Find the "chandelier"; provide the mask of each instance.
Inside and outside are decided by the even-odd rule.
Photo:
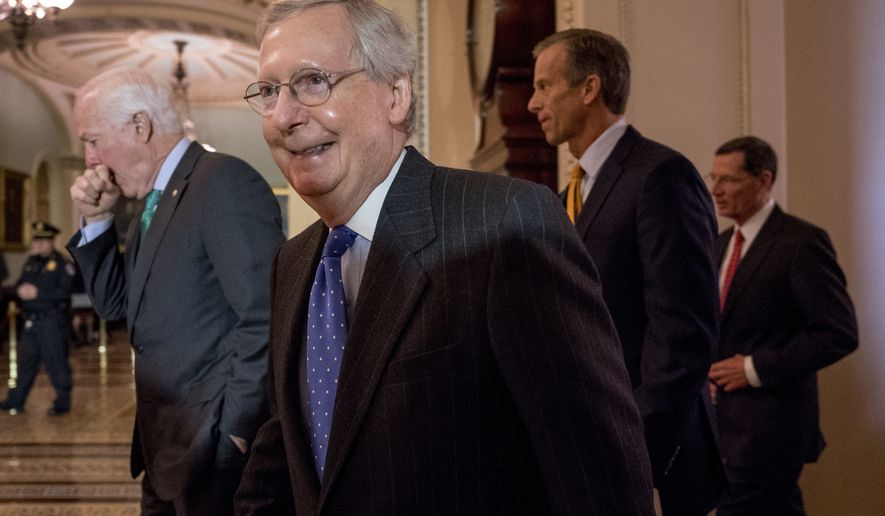
[[[28,28],[39,19],[43,19],[48,14],[55,15],[61,10],[68,8],[73,4],[74,0],[0,0],[0,21],[6,19],[10,21],[17,48],[23,51]]]

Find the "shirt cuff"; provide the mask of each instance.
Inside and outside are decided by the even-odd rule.
[[[752,356],[744,356],[744,371],[747,378],[749,384],[753,387],[757,388],[762,386],[762,384],[754,365],[753,361]]]
[[[81,217],[81,238],[78,243],[78,247],[81,247],[97,238],[113,226],[113,215],[109,218],[88,224],[84,224],[85,220]]]

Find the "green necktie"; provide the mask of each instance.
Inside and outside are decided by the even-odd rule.
[[[156,211],[159,200],[164,190],[152,189],[146,198],[146,204],[141,216],[141,222],[142,234],[145,234]]]

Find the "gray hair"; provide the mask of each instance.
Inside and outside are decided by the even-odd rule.
[[[400,78],[407,77],[411,85],[416,67],[417,54],[415,41],[411,33],[399,17],[394,13],[371,0],[278,0],[267,7],[258,20],[256,35],[259,46],[263,40],[269,27],[305,10],[324,5],[342,5],[356,35],[356,40],[351,52],[351,57],[367,74],[374,81],[391,85]],[[405,122],[406,133],[411,134],[415,126],[416,112],[416,100],[413,93],[409,110]]]
[[[97,101],[92,104],[97,114],[105,121],[116,127],[122,127],[131,120],[133,115],[139,112],[145,112],[151,120],[154,129],[160,134],[183,134],[183,117],[177,105],[170,85],[157,80],[141,69],[129,67],[116,67],[108,70],[91,79],[77,91],[76,99],[78,100],[90,94],[94,95]]]
[[[595,74],[599,76],[601,83],[602,99],[605,105],[613,114],[622,115],[625,111],[630,89],[630,76],[629,55],[625,47],[615,38],[599,31],[588,29],[569,29],[552,34],[537,44],[532,52],[535,59],[544,49],[561,42],[565,47],[567,56],[564,76],[571,86],[576,86],[589,76]]]

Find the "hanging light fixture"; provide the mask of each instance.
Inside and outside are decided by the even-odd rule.
[[[197,140],[196,135],[195,124],[191,118],[189,101],[188,96],[188,88],[187,73],[183,57],[184,50],[188,43],[186,40],[174,40],[173,42],[176,47],[177,57],[177,62],[173,71],[173,76],[175,80],[172,84],[173,91],[184,119],[183,124],[185,135],[189,140],[193,141]],[[207,151],[214,152],[217,149],[206,143],[201,144]]]
[[[0,0],[0,21],[6,19],[10,21],[17,48],[23,51],[25,44],[28,28],[38,20],[44,18],[47,14],[54,15],[72,5],[75,0]]]

